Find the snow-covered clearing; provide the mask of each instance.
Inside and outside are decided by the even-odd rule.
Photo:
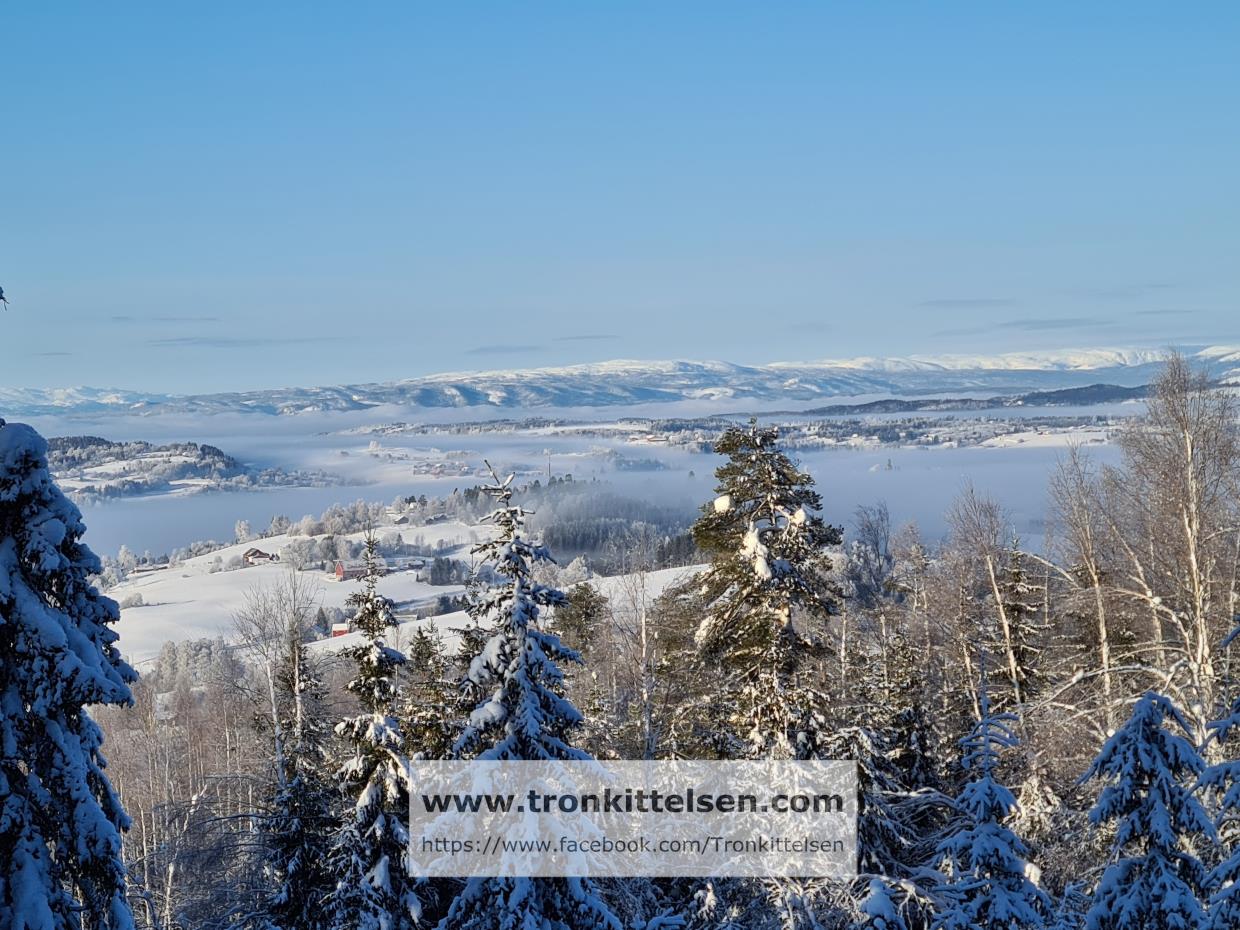
[[[293,538],[283,534],[230,546],[159,570],[136,573],[107,593],[122,604],[140,596],[144,606],[123,607],[117,629],[125,656],[139,663],[154,656],[165,641],[230,635],[233,616],[244,606],[248,591],[278,583],[285,573],[296,570],[286,562],[261,564],[227,571],[211,571],[212,565],[236,559],[252,547],[278,556]],[[414,571],[395,571],[381,579],[379,592],[395,602],[399,613],[408,613],[445,595],[459,595],[464,589],[459,585],[429,585]],[[487,530],[447,521],[423,528],[387,527],[384,531],[404,530],[411,536],[419,533],[452,547],[449,551],[458,558]],[[339,582],[333,575],[318,569],[300,573],[317,582],[317,600],[321,607],[342,607],[357,587],[356,582]],[[356,532],[347,538],[361,540],[365,534]]]
[[[1006,448],[1014,446],[1036,447],[1064,449],[1071,445],[1097,445],[1105,443],[1109,440],[1111,431],[1104,428],[1070,428],[1021,431],[993,437],[980,443],[981,447],[994,448]]]
[[[221,636],[230,640],[234,615],[244,607],[249,591],[278,584],[294,567],[286,562],[260,564],[227,571],[211,571],[211,565],[236,559],[252,547],[278,556],[294,538],[284,534],[234,545],[186,560],[171,567],[135,573],[107,593],[122,604],[141,598],[142,606],[123,606],[119,625],[120,646],[127,658],[140,664],[155,657],[165,642]],[[432,585],[421,579],[425,573],[406,569],[386,574],[379,583],[379,592],[394,601],[406,636],[414,627],[413,612],[436,603],[441,597],[461,595],[463,585]],[[490,531],[485,527],[446,522],[425,526],[380,528],[379,533],[401,530],[408,539],[421,534],[437,544],[442,541],[446,555],[467,560],[470,547]],[[324,608],[343,608],[348,597],[358,589],[357,581],[339,581],[326,571],[314,569],[299,573],[314,582],[316,602]],[[634,582],[628,576],[591,579],[605,596],[614,599],[621,610],[633,594]],[[647,597],[655,597],[669,584],[692,569],[669,569],[645,574]],[[450,644],[457,640],[453,630],[468,622],[463,612],[436,616],[432,621]],[[332,650],[355,643],[359,634],[353,633],[325,641],[318,648]],[[349,539],[361,541],[365,533],[346,534]]]

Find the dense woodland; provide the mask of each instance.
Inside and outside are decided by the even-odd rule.
[[[492,531],[476,549],[468,624],[451,650],[428,624],[404,653],[391,647],[392,609],[370,571],[349,604],[365,644],[335,658],[309,649],[319,607],[301,574],[252,595],[228,639],[171,646],[141,679],[123,661],[110,628],[118,610],[90,584],[102,566],[80,542],[82,520],[47,476],[46,445],[25,426],[0,429],[0,927],[315,930],[666,928],[945,930],[1234,930],[1240,926],[1240,686],[1232,641],[1240,608],[1240,430],[1236,398],[1173,355],[1149,393],[1147,414],[1119,430],[1119,464],[1102,468],[1079,449],[1068,450],[1051,480],[1047,538],[1032,546],[1014,536],[1000,506],[966,487],[952,507],[947,537],[929,541],[878,504],[848,515],[832,512],[830,475],[803,473],[772,428],[731,426],[716,440],[718,495],[704,504],[689,539],[658,518],[611,550],[607,570],[626,576],[608,599],[584,575],[555,567],[545,542],[583,543],[596,523],[529,515],[505,477],[470,492],[469,506]],[[407,758],[584,758],[856,759],[860,774],[859,879],[424,880],[402,869]],[[649,572],[692,562],[675,585],[653,594]]]

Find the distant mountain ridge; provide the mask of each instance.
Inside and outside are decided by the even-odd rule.
[[[1145,384],[1132,387],[1109,384],[1091,384],[1086,386],[980,398],[931,398],[917,399],[887,398],[869,402],[852,404],[836,404],[799,411],[803,414],[834,417],[847,416],[864,416],[870,414],[988,410],[1013,407],[1043,407],[1076,406],[1116,403],[1142,399],[1147,395],[1148,388]]]
[[[551,368],[437,374],[395,382],[192,395],[181,395],[89,388],[42,389],[0,388],[0,416],[113,413],[137,414],[246,412],[269,415],[290,415],[320,411],[362,410],[387,405],[408,408],[550,408],[611,406],[689,401],[816,401],[834,397],[866,395],[915,396],[946,392],[991,392],[1011,394],[1085,387],[1103,382],[1130,388],[1149,382],[1164,355],[1160,350],[1110,348],[982,355],[913,356],[896,358],[869,357],[749,366],[717,361],[616,361]],[[1189,357],[1222,383],[1240,384],[1240,347],[1212,346],[1185,351]]]

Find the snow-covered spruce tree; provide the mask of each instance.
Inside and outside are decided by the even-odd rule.
[[[998,584],[1002,611],[1007,620],[1017,684],[1022,701],[1027,703],[1039,693],[1044,683],[1041,656],[1041,642],[1044,632],[1040,617],[1043,607],[1044,593],[1029,576],[1027,564],[1028,558],[1019,547],[1019,541],[1015,540],[1006,552]],[[1012,697],[1005,694],[999,704],[1000,708]],[[1003,654],[997,647],[996,654]]]
[[[419,922],[422,911],[415,880],[407,874],[408,763],[402,734],[395,710],[398,696],[395,679],[398,667],[406,662],[403,654],[385,644],[384,631],[396,625],[391,602],[377,592],[381,572],[375,536],[367,537],[362,588],[346,602],[356,611],[353,621],[365,640],[347,653],[357,663],[358,673],[346,686],[359,702],[363,712],[336,725],[336,733],[351,745],[351,753],[337,773],[338,787],[354,804],[346,811],[333,845],[330,864],[337,884],[328,901],[327,918],[334,930],[399,930]]]
[[[476,587],[471,595],[470,614],[480,626],[492,632],[484,647],[471,661],[465,681],[466,691],[480,699],[453,751],[457,757],[487,760],[588,760],[590,756],[567,741],[571,730],[581,723],[581,713],[560,693],[564,677],[558,662],[580,662],[580,656],[540,626],[540,611],[566,603],[565,593],[532,580],[534,564],[552,559],[547,549],[523,535],[527,511],[512,502],[512,474],[502,480],[492,471],[493,483],[484,490],[496,501],[496,509],[485,519],[498,530],[493,538],[474,547],[473,554],[482,558],[479,576],[499,578],[498,582]],[[587,879],[572,877],[547,879],[490,877],[469,879],[438,926],[443,930],[618,930],[621,925]]]
[[[411,674],[403,686],[402,719],[407,754],[410,759],[433,760],[449,758],[459,730],[460,695],[449,675],[450,661],[444,650],[442,639],[431,624],[419,625],[405,650]]]
[[[1084,892],[1077,883],[1069,883],[1065,888],[1056,907],[1055,914],[1047,926],[1047,930],[1080,930],[1084,926],[1085,914],[1089,904],[1089,895]]]
[[[938,757],[939,738],[925,696],[924,669],[925,657],[916,651],[904,630],[895,628],[887,652],[888,667],[883,709],[890,732],[891,758],[900,773],[900,781],[909,791],[930,788],[937,789],[940,785]]]
[[[326,775],[326,727],[323,721],[324,687],[303,643],[301,627],[292,626],[288,631],[277,679],[284,719],[281,728],[285,736],[270,809],[263,824],[266,868],[274,887],[263,908],[261,924],[280,930],[317,930],[327,925],[323,903],[335,884],[327,867],[335,825],[335,793]]]
[[[1209,902],[1210,927],[1214,930],[1227,930],[1240,926],[1240,760],[1237,756],[1237,745],[1240,741],[1240,696],[1236,696],[1226,716],[1209,724],[1211,739],[1224,749],[1221,753],[1223,760],[1209,767],[1201,776],[1199,784],[1218,795],[1218,810],[1215,821],[1219,839],[1224,851],[1223,859],[1209,872],[1206,885],[1212,893]],[[1239,626],[1228,638],[1233,643],[1240,634]]]
[[[599,635],[600,629],[609,609],[609,601],[596,587],[587,581],[575,583],[566,593],[566,603],[556,609],[555,622],[564,643],[587,658]]]
[[[940,930],[1033,930],[1044,927],[1053,907],[1048,897],[1029,877],[1026,845],[1007,824],[1018,806],[1012,792],[997,781],[996,774],[1001,750],[1018,745],[1011,727],[1016,721],[1015,715],[993,712],[985,688],[980,693],[981,716],[972,733],[961,741],[962,767],[969,779],[955,801],[963,818],[961,827],[943,839],[938,847],[943,877],[937,896],[941,899],[932,924]]]
[[[1203,930],[1208,924],[1201,898],[1207,872],[1194,851],[1194,844],[1212,837],[1214,827],[1193,792],[1193,783],[1206,767],[1193,743],[1163,726],[1167,720],[1187,733],[1189,729],[1184,718],[1167,697],[1148,691],[1135,705],[1129,721],[1107,740],[1081,781],[1096,778],[1108,781],[1089,817],[1095,825],[1114,824],[1113,859],[1094,892],[1086,920],[1087,930]]]
[[[874,878],[869,883],[867,893],[861,905],[862,920],[856,924],[857,930],[910,930],[887,883],[879,878]]]
[[[101,568],[98,558],[80,541],[85,529],[79,510],[60,493],[47,469],[47,444],[30,426],[0,422],[0,926],[9,930],[121,930],[134,926],[126,896],[126,877],[121,852],[121,833],[129,822],[105,775],[101,732],[86,711],[87,705],[128,705],[135,673],[121,658],[111,626],[120,616],[115,602],[100,595],[88,579]]]
[[[900,781],[899,772],[891,758],[891,748],[883,733],[862,727],[847,727],[835,731],[823,746],[825,758],[855,760],[857,764],[858,794],[857,850],[858,870],[862,875],[903,876],[913,860],[912,854],[915,837],[906,820],[908,808],[901,805],[910,798]]]
[[[816,641],[796,627],[794,612],[820,621],[837,610],[841,591],[828,575],[833,563],[826,549],[841,542],[841,529],[826,524],[818,514],[822,502],[811,476],[797,468],[778,444],[778,431],[751,421],[747,427],[730,427],[715,444],[715,451],[729,458],[716,472],[718,497],[705,507],[692,532],[696,544],[713,559],[710,566],[698,580],[706,612],[695,638],[704,657],[719,663],[730,673],[737,710],[736,735],[746,741],[751,758],[815,758],[825,733],[822,696],[804,682],[801,672],[804,661],[816,651]]]

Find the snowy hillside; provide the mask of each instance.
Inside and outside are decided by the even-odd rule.
[[[289,535],[277,535],[223,548],[161,569],[134,572],[123,582],[106,592],[121,604],[120,645],[126,656],[138,662],[154,655],[165,641],[220,636],[228,637],[233,615],[244,605],[248,591],[275,583],[292,567],[287,560],[221,571],[218,566],[238,562],[246,550],[254,548],[279,556],[294,539]],[[379,591],[396,602],[399,614],[436,601],[442,595],[460,595],[462,586],[433,586],[419,579],[414,571],[395,571],[383,578]],[[301,573],[319,583],[317,600],[323,608],[341,608],[356,587],[316,568]],[[458,556],[479,538],[480,528],[445,521],[434,526],[435,537]],[[365,533],[343,534],[359,542]]]
[[[210,490],[326,486],[338,483],[337,479],[322,471],[288,471],[277,468],[258,469],[241,462],[213,446],[191,442],[157,445],[141,441],[117,442],[93,436],[54,437],[48,441],[49,465],[60,487],[76,502],[155,494],[192,494]]]
[[[171,567],[132,573],[127,580],[106,592],[123,606],[118,627],[120,647],[128,659],[139,664],[157,655],[164,642],[221,636],[230,640],[234,615],[244,606],[249,591],[275,584],[292,568],[287,561],[221,571],[217,566],[237,561],[251,547],[279,556],[295,537],[278,535],[241,543],[183,561]],[[433,585],[424,580],[424,573],[412,570],[395,570],[381,578],[378,591],[395,602],[398,616],[408,625],[419,608],[423,614],[442,597],[463,594],[463,585]],[[445,522],[412,531],[432,532],[442,551],[456,558],[469,560],[468,550],[488,529],[455,522]],[[358,589],[355,581],[338,581],[329,573],[317,568],[300,573],[315,584],[317,604],[327,609],[344,607],[346,599]],[[648,575],[649,592],[652,597],[689,569],[669,569]],[[459,612],[436,617],[434,622],[449,641],[454,639],[452,630],[461,626],[466,616]],[[596,581],[600,590],[609,597],[619,597],[624,576]],[[355,634],[324,642],[321,647],[330,650],[355,642]],[[359,542],[366,536],[362,532],[344,535]]]
[[[329,387],[290,388],[240,393],[182,396],[84,388],[45,390],[0,387],[0,411],[27,416],[74,413],[125,412],[133,414],[250,412],[270,415],[365,409],[383,405],[411,408],[499,407],[506,408],[611,406],[694,400],[812,401],[830,397],[881,394],[911,395],[940,391],[1023,391],[1073,387],[1102,381],[1131,386],[1147,382],[1161,359],[1161,350],[1116,348],[999,354],[836,359],[750,366],[710,361],[618,361],[553,368],[439,374],[395,382]],[[1240,347],[1215,346],[1193,349],[1189,354],[1220,380],[1240,383]]]

